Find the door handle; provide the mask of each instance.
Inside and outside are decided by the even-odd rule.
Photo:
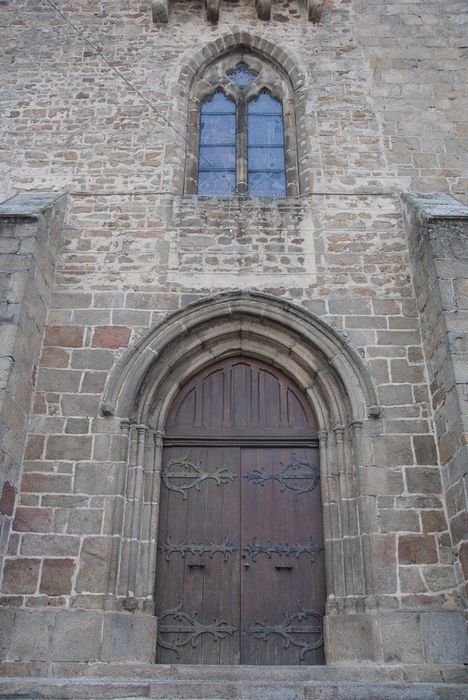
[[[278,564],[280,565],[276,565],[275,568],[277,570],[292,570],[293,568],[293,566],[289,564]]]
[[[188,566],[190,568],[205,568],[206,566],[206,564],[202,563],[189,563]]]
[[[248,570],[250,567],[250,563],[246,562],[245,561],[243,565],[246,570]]]

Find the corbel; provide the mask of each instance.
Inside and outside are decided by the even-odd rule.
[[[220,0],[205,0],[205,4],[206,10],[207,21],[213,24],[217,24],[219,20],[219,8]]]
[[[169,0],[153,0],[152,7],[152,12],[153,22],[157,24],[163,24],[168,23],[169,11]]]
[[[323,4],[323,0],[306,0],[306,11],[307,19],[312,22],[317,23],[320,21]]]
[[[271,0],[256,0],[256,5],[257,15],[259,19],[265,21],[269,21],[271,16]]]

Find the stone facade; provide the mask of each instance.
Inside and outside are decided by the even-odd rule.
[[[302,6],[294,2],[274,3],[269,23],[261,22],[251,3],[222,3],[218,24],[211,26],[196,2],[171,2],[167,23],[154,24],[150,0],[81,0],[73,3],[18,0],[2,4],[7,157],[0,172],[0,260],[7,273],[2,281],[1,403],[0,416],[2,550],[0,647],[9,673],[15,662],[42,664],[93,661],[150,663],[154,658],[156,620],[152,611],[160,454],[167,398],[199,367],[236,348],[286,368],[309,395],[320,422],[327,552],[327,659],[328,663],[461,664],[464,657],[463,608],[466,602],[467,551],[466,500],[466,302],[468,209],[448,195],[466,196],[463,56],[468,15],[465,1],[339,0],[322,3],[320,22],[305,22]],[[284,199],[184,196],[187,121],[193,84],[211,61],[238,48],[277,63],[292,86],[297,134],[299,196]],[[403,197],[405,191],[446,194]]]

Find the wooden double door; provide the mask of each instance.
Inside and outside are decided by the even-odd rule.
[[[247,664],[324,664],[322,623],[325,597],[318,449],[310,432],[315,427],[308,406],[288,379],[260,363],[239,358],[220,363],[198,377],[182,393],[172,410],[163,458],[156,592],[156,613],[158,617],[158,663]]]

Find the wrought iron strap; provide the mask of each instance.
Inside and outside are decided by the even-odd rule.
[[[316,561],[316,556],[321,550],[320,546],[310,538],[308,542],[304,543],[297,542],[293,544],[284,543],[274,544],[267,542],[266,544],[258,543],[255,537],[252,542],[247,545],[242,551],[251,556],[253,562],[256,562],[258,554],[266,554],[270,560],[272,555],[287,556],[294,555],[297,559],[303,554],[309,554],[312,562]]]
[[[279,624],[269,624],[265,619],[263,623],[257,622],[251,623],[242,630],[248,635],[252,635],[257,639],[267,642],[270,635],[279,635],[284,641],[284,649],[289,649],[291,645],[301,648],[300,659],[304,661],[305,653],[323,646],[323,633],[322,616],[316,611],[305,609],[299,604],[299,611],[295,613],[291,614],[283,612],[284,621]],[[296,635],[313,635],[319,637],[314,641],[309,641],[303,638],[296,637]],[[303,624],[309,618],[313,618],[317,620],[319,624],[311,625]]]
[[[287,489],[293,491],[298,495],[314,490],[318,484],[320,479],[320,471],[318,466],[300,459],[293,455],[293,461],[285,466],[281,465],[280,471],[276,473],[267,472],[264,468],[254,470],[246,474],[244,478],[256,485],[264,486],[267,481],[277,481],[281,486],[280,490],[284,492]]]
[[[230,542],[229,538],[225,536],[223,544],[215,544],[212,539],[208,544],[198,543],[188,543],[185,541],[178,543],[173,542],[170,536],[167,536],[166,543],[158,545],[158,550],[164,553],[166,561],[169,561],[171,553],[179,553],[184,559],[187,552],[188,554],[203,556],[206,552],[211,560],[216,552],[224,554],[224,561],[228,561],[230,555],[238,550],[237,546]]]
[[[213,641],[219,641],[225,638],[226,635],[231,636],[239,629],[230,625],[223,620],[214,619],[212,623],[207,625],[201,624],[198,620],[198,613],[195,611],[190,615],[184,611],[182,601],[176,608],[165,611],[159,616],[158,625],[158,637],[157,644],[161,647],[168,649],[175,652],[177,658],[180,658],[180,649],[189,644],[196,649],[196,644],[199,637],[205,634],[209,634],[213,637]],[[164,640],[160,635],[167,634],[188,635],[185,639],[178,637],[172,640]]]
[[[219,467],[213,472],[203,471],[201,461],[194,463],[189,460],[189,453],[186,453],[183,457],[174,459],[164,466],[161,475],[162,480],[167,489],[181,493],[185,501],[187,497],[187,491],[194,487],[199,492],[201,483],[210,479],[215,480],[218,486],[225,484],[229,481],[234,480],[237,476],[224,467]]]

